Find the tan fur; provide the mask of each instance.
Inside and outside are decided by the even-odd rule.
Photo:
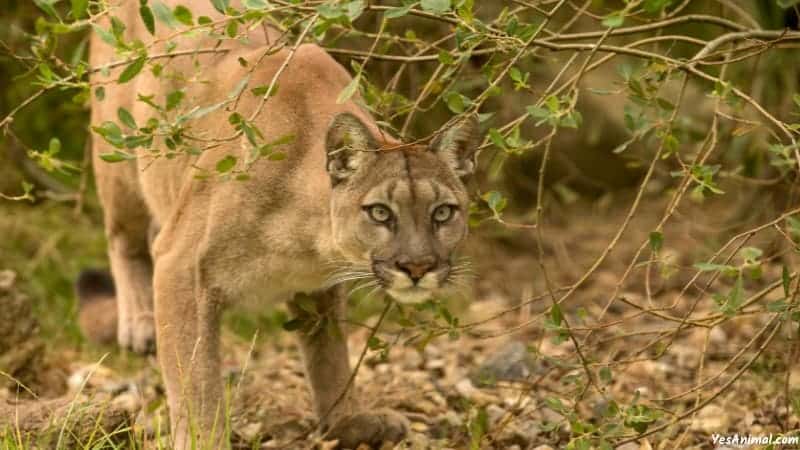
[[[360,411],[349,394],[337,403],[350,375],[346,345],[339,322],[344,316],[345,299],[338,284],[349,278],[366,279],[401,300],[418,301],[447,286],[454,275],[451,253],[466,235],[467,194],[459,177],[471,171],[476,139],[474,119],[465,120],[444,131],[432,146],[386,150],[398,143],[380,133],[373,119],[353,102],[337,105],[336,97],[351,80],[347,72],[318,46],[302,44],[280,78],[278,92],[267,103],[255,122],[268,142],[290,134],[296,138],[282,150],[288,156],[283,162],[259,161],[250,168],[248,181],[198,180],[196,167],[212,170],[226,154],[243,160],[249,149],[242,138],[195,155],[155,159],[142,150],[135,161],[108,164],[96,156],[112,149],[97,135],[94,140],[94,165],[100,197],[104,207],[111,265],[116,286],[119,315],[118,340],[122,346],[145,352],[154,339],[166,386],[175,448],[186,448],[193,432],[214,449],[222,433],[223,410],[219,347],[219,317],[223,307],[252,297],[261,304],[307,295],[323,316],[331,319],[332,329],[303,334],[301,344],[321,426],[348,447],[403,437],[406,421],[397,413]],[[269,40],[260,29],[251,32],[249,45],[226,40],[227,54],[199,55],[199,70],[187,56],[162,61],[166,71],[183,73],[190,81],[154,78],[147,69],[126,85],[107,84],[105,101],[93,100],[92,124],[115,119],[118,107],[125,107],[143,124],[154,112],[134,96],[153,94],[159,103],[175,88],[186,89],[185,107],[210,105],[222,101],[248,72],[236,61],[241,57],[253,64],[263,55]],[[190,123],[190,134],[219,138],[233,133],[224,108]],[[267,85],[290,52],[285,49],[264,58],[250,76],[249,87]],[[138,1],[128,0],[115,12],[127,25],[127,37],[151,41],[138,16]],[[120,58],[93,35],[91,63],[95,67]],[[369,206],[378,202],[392,209],[393,223],[377,224],[369,214]],[[245,90],[235,110],[248,118],[260,100]],[[214,47],[216,40],[177,37],[178,49]],[[453,204],[452,215],[446,223],[432,223],[432,214],[441,203]],[[217,17],[207,1],[182,1],[197,15]],[[119,70],[95,77],[95,83],[117,78]],[[158,37],[172,33],[159,24]],[[154,148],[165,150],[163,142],[154,142]]]

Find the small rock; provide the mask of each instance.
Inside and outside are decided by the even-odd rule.
[[[532,449],[534,450],[553,450],[553,448],[548,445],[540,445],[534,448]]]
[[[531,420],[522,420],[524,421],[512,422],[504,428],[499,437],[498,440],[507,446],[516,445],[526,447],[536,440],[536,439],[539,434],[539,428],[535,422]]]
[[[633,442],[629,442],[629,443],[624,444],[616,448],[616,450],[639,450],[640,448],[639,444]]]
[[[455,428],[463,426],[463,421],[462,417],[452,410],[448,410],[447,412],[439,416],[437,422],[440,424],[446,425]]]
[[[721,327],[717,326],[717,327],[712,328],[710,332],[709,339],[712,344],[719,345],[723,345],[728,342],[728,338],[727,334]]]
[[[513,341],[500,348],[495,354],[490,357],[476,370],[470,373],[470,378],[475,386],[491,385],[498,381],[516,381],[526,379],[531,373],[531,368],[533,361],[531,355],[528,353],[526,345],[517,341]]]
[[[15,272],[10,270],[2,270],[0,273],[0,290],[5,291],[10,290],[13,286],[15,282],[17,276]]]
[[[426,432],[429,428],[428,425],[422,422],[412,422],[410,427],[412,428],[410,429],[416,432],[422,433]]]
[[[496,424],[507,414],[506,410],[496,405],[492,404],[486,407],[486,411],[489,419],[489,423],[492,425]]]
[[[237,428],[236,433],[241,437],[247,442],[251,442],[258,438],[262,431],[262,422],[252,422]]]
[[[477,390],[469,379],[463,379],[457,382],[455,386],[455,390],[461,395],[465,397],[470,397],[474,395],[477,391]]]
[[[707,433],[718,433],[724,431],[728,428],[730,422],[730,418],[725,410],[719,406],[715,405],[709,405],[702,409],[698,414],[696,418],[691,425],[691,430],[701,431]]]
[[[433,359],[426,362],[425,365],[425,369],[430,370],[442,369],[446,366],[446,362],[444,359],[438,358],[437,359]]]
[[[553,410],[549,408],[545,407],[540,409],[539,411],[545,421],[552,423],[556,423],[562,421],[564,417],[560,414]]]
[[[141,396],[131,391],[127,391],[113,398],[112,403],[116,408],[126,411],[132,415],[137,413],[141,407]]]
[[[481,391],[473,386],[472,382],[468,379],[463,379],[455,384],[455,389],[457,393],[464,397],[469,399],[479,405],[484,405],[496,403],[498,399],[493,396]]]

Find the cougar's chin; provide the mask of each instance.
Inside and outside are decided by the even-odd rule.
[[[387,289],[387,293],[395,300],[400,303],[407,304],[414,304],[423,302],[429,299],[433,293],[431,290],[415,286],[410,287]]]

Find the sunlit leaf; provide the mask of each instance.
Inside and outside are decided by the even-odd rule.
[[[140,73],[146,62],[146,58],[143,56],[138,58],[132,62],[128,65],[126,67],[120,75],[118,81],[120,84],[128,82]]]
[[[193,19],[191,11],[186,7],[182,5],[177,5],[173,11],[173,15],[177,21],[185,25],[189,26],[193,25]]]
[[[117,112],[120,122],[126,126],[132,129],[136,129],[137,125],[134,118],[130,112],[124,107],[120,107]]]
[[[237,162],[237,158],[231,155],[228,155],[218,161],[215,167],[217,172],[224,173],[228,172],[233,169]]]
[[[141,19],[149,33],[154,36],[155,32],[155,19],[152,11],[149,6],[145,5],[141,5],[139,10]]]
[[[420,5],[424,11],[436,13],[443,13],[448,12],[451,8],[451,0],[421,0]]]
[[[336,101],[337,104],[342,104],[346,102],[351,99],[358,89],[360,80],[360,76],[355,76],[348,84],[339,94]]]

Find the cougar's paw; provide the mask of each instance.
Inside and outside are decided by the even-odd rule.
[[[130,320],[128,324],[119,323],[118,328],[118,342],[121,347],[140,354],[154,354],[156,349],[155,340],[155,328],[152,315],[143,315],[134,320]]]
[[[385,442],[399,443],[407,434],[409,427],[409,421],[402,415],[393,411],[384,409],[354,414],[341,419],[327,432],[327,438],[339,440],[339,448],[350,449],[355,449],[361,444],[366,444],[374,448],[378,448]]]

